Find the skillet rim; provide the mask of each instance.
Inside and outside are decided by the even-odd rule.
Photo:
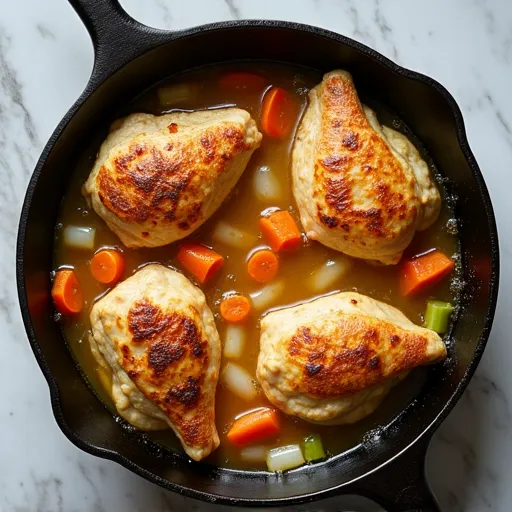
[[[481,171],[470,148],[461,111],[455,100],[445,87],[431,77],[401,66],[364,44],[329,30],[301,23],[273,20],[232,20],[201,25],[178,31],[166,31],[139,25],[154,40],[142,50],[134,51],[121,66],[103,69],[103,73],[95,73],[99,60],[96,54],[92,75],[84,90],[59,123],[46,144],[29,181],[20,216],[16,252],[16,271],[18,298],[24,325],[30,345],[49,387],[53,414],[60,429],[73,444],[82,450],[98,457],[114,461],[145,479],[184,496],[218,504],[251,506],[256,507],[301,504],[336,495],[354,492],[352,485],[377,472],[423,440],[427,447],[432,435],[457,402],[468,385],[479,363],[488,341],[492,326],[498,297],[500,259],[497,227],[490,196]],[[96,89],[116,72],[134,59],[160,46],[176,40],[196,35],[203,31],[238,30],[245,27],[284,30],[310,33],[350,47],[367,56],[396,74],[423,83],[438,92],[450,108],[454,118],[458,144],[471,170],[486,212],[491,244],[491,274],[489,282],[489,301],[484,324],[470,362],[455,390],[434,419],[423,430],[412,443],[398,453],[392,455],[381,465],[354,479],[324,490],[282,498],[259,499],[227,497],[201,491],[168,481],[143,468],[117,452],[92,445],[85,441],[68,426],[63,415],[58,387],[38,344],[32,324],[24,278],[24,249],[29,212],[37,183],[53,147],[73,117]]]

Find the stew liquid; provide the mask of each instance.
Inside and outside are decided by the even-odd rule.
[[[248,295],[266,286],[254,281],[247,273],[247,259],[256,247],[268,247],[259,232],[258,221],[262,211],[274,207],[290,211],[300,225],[291,189],[290,158],[294,132],[284,140],[264,136],[261,146],[254,154],[236,187],[218,211],[197,231],[187,238],[211,247],[226,259],[222,268],[208,283],[200,285],[214,314],[222,343],[227,325],[219,315],[219,301],[225,292],[234,291]],[[116,413],[108,392],[111,376],[98,366],[90,351],[88,337],[90,329],[89,314],[94,301],[108,291],[108,287],[97,282],[91,276],[89,264],[94,252],[104,246],[114,246],[122,250],[126,262],[125,279],[146,262],[158,262],[184,271],[176,259],[179,241],[161,248],[132,250],[126,248],[97,215],[87,205],[81,194],[81,188],[92,168],[99,144],[108,134],[105,126],[105,133],[100,134],[80,161],[63,202],[55,239],[55,268],[70,266],[74,268],[83,289],[86,303],[82,313],[61,319],[65,337],[77,361],[87,376],[91,385],[107,406]],[[373,266],[362,261],[352,260],[350,270],[324,291],[315,291],[312,273],[330,260],[337,261],[346,257],[315,242],[306,241],[301,249],[292,253],[279,253],[280,268],[276,279],[284,285],[281,293],[264,310],[252,312],[249,320],[242,324],[247,333],[243,356],[235,361],[254,377],[259,347],[259,319],[266,310],[296,303],[339,290],[354,290],[397,307],[416,324],[422,324],[427,298],[433,298],[455,302],[448,279],[422,293],[403,298],[399,289],[399,266]],[[249,64],[236,67],[214,67],[191,72],[172,81],[162,83],[141,95],[119,113],[119,117],[132,112],[165,113],[175,109],[191,110],[235,105],[248,110],[260,126],[261,100],[265,89],[272,85],[281,87],[288,91],[303,111],[307,101],[307,90],[322,80],[319,73],[291,67],[271,64]],[[407,405],[423,384],[427,370],[423,368],[414,371],[392,391],[375,413],[354,425],[330,427],[315,425],[279,413],[281,432],[278,438],[260,442],[269,448],[300,442],[307,434],[319,433],[328,454],[337,454],[358,444],[368,430],[387,423]],[[248,462],[241,457],[239,448],[234,447],[226,440],[226,432],[235,417],[245,411],[269,404],[261,390],[254,401],[247,402],[238,398],[219,381],[216,397],[216,422],[221,441],[220,447],[206,460],[216,465],[237,468],[264,468],[264,462]],[[429,229],[417,234],[405,256],[412,256],[437,247],[449,256],[457,253],[457,239],[446,226],[453,224],[453,213],[448,206],[442,184],[438,183],[443,197],[442,212],[437,222]],[[241,87],[219,87],[219,78],[232,69],[254,72],[265,78],[265,88],[255,91]],[[93,227],[96,231],[94,250],[77,249],[64,244],[61,229],[69,225]],[[212,235],[220,220],[247,233],[248,248],[235,248],[220,242]],[[255,190],[258,172],[272,172],[274,197],[269,201]],[[182,450],[171,430],[148,433],[149,437],[168,448]],[[404,124],[376,105],[372,105],[376,110],[382,123],[400,130]],[[229,361],[223,357],[221,371]]]

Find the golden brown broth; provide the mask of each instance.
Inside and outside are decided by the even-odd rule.
[[[291,191],[289,164],[293,134],[284,141],[265,137],[234,190],[217,213],[189,238],[211,246],[225,257],[225,263],[216,276],[202,288],[215,317],[222,341],[226,327],[218,312],[218,302],[223,293],[234,290],[248,295],[262,287],[248,276],[246,268],[247,251],[232,248],[212,241],[212,231],[217,222],[222,220],[257,237],[261,245],[265,244],[258,230],[258,220],[262,211],[270,207],[289,209],[297,219],[295,203]],[[95,143],[81,160],[63,202],[55,242],[55,268],[65,265],[74,267],[85,294],[86,306],[79,315],[61,320],[65,336],[71,349],[94,389],[109,408],[115,410],[107,391],[111,379],[93,358],[87,341],[90,309],[95,300],[108,290],[93,279],[88,268],[94,251],[77,250],[64,245],[60,235],[62,227],[68,225],[88,226],[96,228],[95,249],[105,246],[121,246],[120,242],[93,211],[89,211],[79,191],[92,167],[99,143]],[[324,427],[310,424],[281,414],[282,431],[278,438],[264,443],[270,447],[300,442],[304,436],[313,433],[320,434],[329,453],[336,454],[357,445],[368,430],[387,423],[405,406],[418,391],[425,379],[425,369],[418,369],[393,390],[378,410],[368,418],[352,426]],[[447,280],[422,294],[405,298],[399,293],[397,267],[376,267],[355,260],[353,269],[325,293],[337,290],[354,290],[399,307],[414,323],[421,324],[427,297],[435,297],[442,300],[453,300]],[[233,104],[246,109],[259,121],[262,91],[252,94],[245,91],[224,91],[217,87],[218,78],[227,68],[217,67],[192,72],[178,80],[191,88],[192,96],[171,106],[180,109],[199,109],[225,104]],[[283,292],[272,308],[311,299],[311,293],[302,281],[318,266],[335,257],[338,253],[312,241],[296,253],[280,255],[279,278],[286,284]],[[219,384],[216,399],[216,421],[222,444],[208,459],[214,464],[238,468],[263,466],[240,460],[239,449],[231,447],[225,436],[226,431],[235,416],[249,409],[268,404],[261,391],[253,402],[245,402]],[[242,68],[261,73],[269,85],[278,85],[288,90],[304,109],[306,102],[305,88],[310,88],[321,79],[319,74],[284,66],[252,64]],[[410,256],[436,247],[451,255],[457,251],[457,239],[446,232],[446,221],[454,215],[445,203],[439,219],[430,229],[417,235],[407,252]],[[127,265],[125,277],[129,276],[142,264],[156,261],[179,268],[176,258],[178,243],[163,248],[132,250],[122,247]],[[278,178],[282,193],[278,201],[271,203],[261,202],[254,196],[253,175],[263,165],[268,166]],[[244,355],[237,362],[254,376],[258,352],[259,318],[256,313],[245,325],[247,336]],[[169,106],[161,107],[156,88],[143,94],[119,114],[142,111],[158,114],[169,110]],[[165,446],[180,450],[179,444],[171,430],[149,434],[152,438]]]

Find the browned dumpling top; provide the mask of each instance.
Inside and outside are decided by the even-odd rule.
[[[172,427],[188,455],[197,461],[204,458],[219,445],[219,440],[215,425],[214,400],[220,365],[220,343],[213,317],[202,292],[181,274],[161,265],[153,264],[143,268],[120,284],[97,302],[92,309],[90,317],[92,326],[91,347],[98,362],[112,371],[112,386],[111,393],[119,414],[134,426],[144,430],[151,430]]]
[[[354,257],[390,264],[396,264],[417,230],[425,229],[437,219],[440,209],[440,195],[431,177],[427,166],[412,143],[403,135],[389,128],[380,125],[374,112],[360,103],[351,75],[347,72],[338,70],[326,74],[322,82],[310,91],[308,107],[298,129],[292,157],[293,190],[299,209],[302,223],[309,238]]]
[[[262,137],[249,113],[236,107],[192,112],[179,112],[158,116],[147,114],[133,114],[114,124],[111,132],[101,147],[94,167],[83,189],[83,194],[98,214],[128,247],[158,247],[183,238],[194,231],[216,211],[241,176],[253,152],[260,144]]]
[[[373,412],[393,385],[415,367],[442,361],[446,356],[446,347],[437,333],[414,324],[397,309],[387,304],[354,292],[342,292],[315,300],[311,302],[269,313],[261,322],[260,352],[257,369],[257,377],[268,399],[287,414],[296,415],[311,422],[353,423]]]

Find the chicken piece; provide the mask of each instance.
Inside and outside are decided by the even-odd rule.
[[[91,348],[99,364],[110,369],[113,376],[111,394],[119,414],[132,425],[143,430],[153,430],[171,427],[179,438],[187,454],[195,460],[201,460],[218,447],[219,439],[215,425],[214,400],[220,365],[220,342],[212,314],[206,303],[204,294],[181,274],[158,264],[151,264],[143,268],[116,287],[94,305],[90,317],[92,327]]]
[[[309,238],[348,255],[385,264],[396,264],[417,230],[427,229],[437,218],[440,211],[440,195],[431,177],[427,166],[412,143],[403,135],[389,128],[380,125],[374,112],[360,103],[351,75],[344,71],[334,71],[325,75],[322,82],[310,91],[309,104],[299,126],[292,155],[293,192],[299,208],[302,223]]]
[[[413,368],[441,361],[446,358],[446,348],[440,337],[433,331],[415,325],[394,307],[355,292],[342,292],[293,307],[269,313],[261,322],[260,350],[257,368],[257,377],[269,401],[287,414],[298,416],[308,421],[330,424],[344,424],[356,422],[374,411],[391,388]]]
[[[262,137],[249,113],[241,109],[226,108],[188,113],[180,112],[159,116],[147,114],[133,114],[113,124],[111,132],[101,147],[94,167],[83,189],[83,194],[96,212],[127,247],[159,247],[183,238],[193,232],[215,212],[238,181],[255,149],[259,147]]]

